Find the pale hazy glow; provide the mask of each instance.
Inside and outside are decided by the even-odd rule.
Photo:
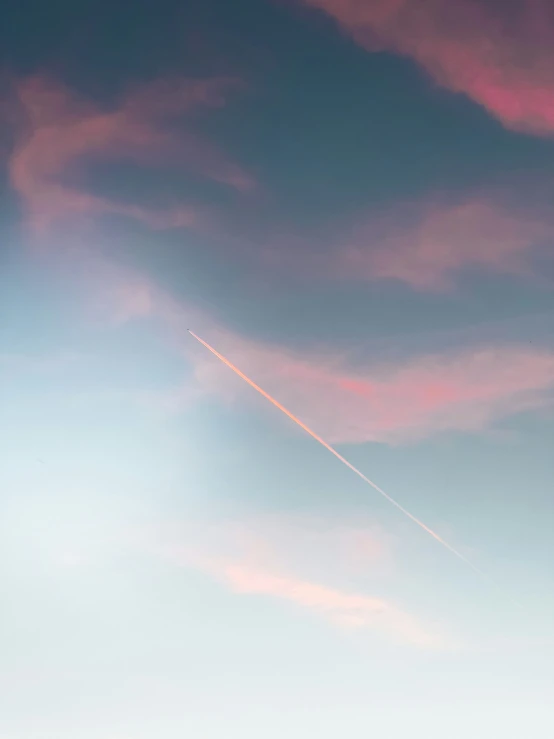
[[[163,374],[176,349],[181,374],[187,370],[174,335],[161,354],[137,356],[131,336],[138,329],[145,348],[158,328],[134,322],[87,323],[86,315],[76,311],[71,317],[82,337],[71,353],[11,353],[4,363],[2,435],[6,454],[1,473],[3,498],[1,570],[10,607],[3,615],[2,730],[8,739],[42,738],[45,726],[58,739],[79,735],[90,739],[176,737],[191,732],[217,737],[238,725],[242,735],[254,738],[269,721],[268,736],[298,730],[298,737],[314,729],[330,739],[346,727],[368,727],[395,738],[413,730],[414,721],[428,725],[426,736],[464,738],[473,722],[493,723],[492,708],[511,696],[503,735],[519,739],[524,720],[548,721],[540,697],[548,682],[545,662],[552,629],[538,611],[533,626],[482,590],[472,572],[463,573],[449,557],[412,527],[384,514],[356,498],[357,482],[346,473],[328,480],[335,463],[312,458],[308,448],[283,425],[275,431],[275,416],[256,412],[257,424],[244,435],[238,398],[211,419],[203,413],[218,396],[194,390],[196,381],[189,377],[190,397],[175,416],[145,398],[166,397],[175,380]],[[448,471],[431,447],[417,447],[437,472],[435,490]],[[393,448],[410,471],[410,446]],[[501,550],[501,529],[486,540],[488,548]],[[31,695],[39,718],[33,722],[25,707]],[[276,694],[286,715],[271,719]],[[304,508],[289,511],[282,491]],[[513,675],[502,666],[507,658],[520,666]],[[532,690],[523,675],[536,675]],[[290,470],[291,449],[300,453]],[[483,540],[486,521],[473,540]],[[173,307],[167,320],[180,321]],[[93,338],[100,328],[105,344]],[[451,715],[461,717],[453,729]],[[435,520],[444,529],[444,514]]]

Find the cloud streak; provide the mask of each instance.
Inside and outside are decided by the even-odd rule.
[[[389,545],[378,530],[359,523],[290,516],[254,517],[208,524],[199,521],[181,526],[162,527],[151,545],[157,553],[178,566],[191,567],[206,573],[239,595],[262,596],[290,603],[315,614],[334,625],[344,629],[376,631],[397,642],[423,648],[442,649],[452,645],[434,628],[425,627],[419,621],[386,599],[368,595],[351,584],[346,590],[341,583],[359,573],[359,566],[363,563],[365,575],[379,573],[390,558]]]
[[[246,191],[253,187],[252,179],[215,148],[183,126],[176,133],[175,124],[188,118],[199,109],[222,107],[226,97],[237,85],[236,80],[224,79],[159,81],[130,92],[113,109],[101,109],[47,77],[35,76],[14,84],[15,105],[18,111],[18,140],[10,160],[9,168],[11,184],[23,201],[27,221],[35,233],[44,235],[54,223],[73,217],[80,218],[91,215],[116,214],[136,220],[153,229],[188,227],[195,225],[200,217],[199,209],[181,205],[168,208],[159,208],[109,199],[92,193],[86,186],[67,184],[73,178],[78,180],[89,162],[100,159],[132,161],[141,165],[185,168],[232,189]]]
[[[200,202],[161,203],[133,202],[92,192],[85,179],[90,164],[126,162],[149,168],[182,169],[242,195],[258,187],[252,178],[217,149],[192,132],[193,119],[203,110],[221,107],[229,95],[240,86],[237,81],[225,78],[158,81],[127,92],[115,106],[101,108],[42,75],[20,81],[13,86],[19,115],[17,143],[9,161],[10,184],[21,197],[26,222],[44,248],[54,226],[64,226],[64,242],[92,241],[89,231],[94,220],[107,215],[123,216],[151,230],[186,228],[208,233],[225,243],[231,234],[237,257],[266,267],[288,269],[295,274],[362,281],[397,280],[420,290],[443,290],[451,286],[455,276],[469,269],[508,274],[532,272],[532,255],[553,236],[554,223],[541,209],[514,208],[501,197],[480,195],[450,203],[428,197],[417,203],[401,203],[382,214],[361,215],[348,228],[323,235],[319,244],[314,238],[271,237],[266,248],[254,242],[226,217],[224,228],[215,206]],[[271,224],[272,231],[279,233],[280,224]]]
[[[543,407],[554,399],[554,352],[521,345],[469,348],[450,353],[408,358],[393,364],[372,364],[354,367],[345,359],[309,353],[301,355],[275,347],[261,345],[221,332],[217,339],[218,345],[233,362],[245,369],[253,379],[331,443],[361,443],[371,441],[396,443],[416,440],[445,431],[480,431],[515,414]],[[195,378],[207,392],[242,396],[245,391],[229,372],[209,356],[193,355]]]
[[[439,84],[455,92],[463,93],[482,106],[508,128],[533,134],[550,135],[554,133],[554,81],[551,71],[554,66],[552,8],[548,0],[518,0],[514,3],[487,3],[481,0],[354,0],[302,0],[308,5],[328,13],[361,45],[371,51],[388,50],[413,59]]]
[[[373,280],[390,279],[404,282],[419,290],[443,290],[451,287],[454,275],[474,268],[501,274],[520,274],[532,271],[530,260],[534,250],[554,234],[554,227],[542,214],[518,212],[490,199],[472,199],[449,205],[429,203],[410,207],[400,205],[391,212],[370,219],[359,227],[353,229],[354,233],[338,251],[334,260],[335,269],[349,278]]]
[[[426,630],[413,618],[382,599],[335,589],[292,577],[285,577],[266,572],[254,566],[250,567],[229,563],[225,563],[216,568],[216,571],[236,593],[264,595],[287,601],[316,612],[341,627],[361,629],[375,629],[386,632],[395,639],[405,643],[420,647],[432,648],[443,647],[444,643],[440,637]]]
[[[293,235],[274,238],[262,252],[262,259],[266,266],[293,274],[303,280],[368,282],[395,281],[405,284],[418,291],[443,292],[454,288],[456,279],[472,273],[519,276],[536,279],[538,272],[535,265],[554,238],[554,222],[544,202],[526,206],[507,193],[492,189],[457,198],[437,194],[424,196],[416,200],[399,202],[379,210],[362,212],[350,219],[350,223],[330,224],[318,238],[306,236],[300,240]]]

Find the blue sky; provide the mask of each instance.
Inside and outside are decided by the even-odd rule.
[[[549,206],[553,188],[554,89],[550,76],[554,20],[547,2],[430,1],[261,0],[177,2],[53,4],[46,16],[41,3],[8,3],[0,36],[2,103],[0,206],[0,440],[0,585],[0,739],[152,739],[287,736],[480,739],[552,736],[553,575],[554,221]],[[485,580],[396,509],[193,340],[190,327],[489,577]]]

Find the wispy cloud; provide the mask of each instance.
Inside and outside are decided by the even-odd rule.
[[[344,220],[327,226],[326,232],[318,237],[277,236],[260,252],[262,261],[271,268],[294,274],[304,280],[371,282],[392,280],[404,283],[416,290],[437,292],[454,289],[457,279],[472,272],[502,275],[516,275],[536,279],[538,275],[536,264],[544,255],[544,246],[554,240],[554,221],[547,207],[537,202],[527,206],[519,202],[515,205],[514,197],[491,189],[462,197],[426,195],[416,200],[397,202],[379,210],[362,212],[345,224]]]
[[[215,326],[202,310],[174,299],[146,275],[105,258],[95,248],[83,247],[64,260],[73,284],[87,284],[91,289],[80,291],[80,297],[88,295],[98,313],[117,325],[138,318],[157,318],[192,369],[194,379],[166,396],[165,404],[177,407],[202,393],[244,397],[247,390],[184,333],[192,325],[252,378],[331,443],[378,441],[392,443],[423,437],[447,430],[478,431],[510,415],[538,407],[551,400],[554,383],[554,353],[523,345],[478,347],[429,356],[412,357],[394,364],[353,364],[348,357],[335,357],[332,350],[293,352],[278,346],[260,344]],[[169,213],[117,206],[86,192],[65,186],[62,175],[83,156],[126,152],[140,158],[165,156],[178,150],[178,143],[162,124],[171,113],[192,111],[199,105],[221,105],[230,81],[182,82],[176,86],[156,85],[130,93],[116,110],[103,112],[43,79],[32,79],[17,88],[29,128],[11,159],[11,179],[27,204],[29,218],[40,234],[59,218],[114,208],[150,223],[169,224]],[[525,256],[546,231],[546,226],[482,199],[448,206],[433,204],[421,208],[409,206],[401,218],[390,213],[352,229],[330,261],[335,272],[361,279],[395,278],[425,289],[445,287],[456,271],[472,265],[507,271],[525,270]],[[214,165],[205,171],[239,188],[248,185],[224,159],[219,170]],[[77,234],[83,225],[77,217]]]
[[[496,347],[475,347],[442,354],[413,357],[391,364],[372,363],[366,366],[352,365],[347,359],[309,353],[301,355],[272,346],[259,345],[222,332],[213,343],[240,368],[271,394],[331,443],[358,443],[372,441],[393,443],[417,439],[445,431],[479,431],[514,414],[539,408],[552,401],[554,389],[554,353],[549,350],[534,349],[524,345],[508,345]],[[244,395],[248,390],[210,356],[194,355],[195,379],[209,392]]]
[[[199,108],[216,108],[223,105],[227,94],[238,86],[236,80],[224,79],[159,81],[130,92],[112,109],[102,109],[49,78],[37,76],[15,83],[14,90],[18,111],[18,141],[10,161],[10,177],[12,185],[22,198],[28,221],[35,231],[44,234],[52,224],[62,219],[112,213],[135,219],[154,229],[191,226],[197,223],[199,210],[185,203],[167,208],[147,206],[110,199],[93,193],[85,186],[67,184],[72,179],[78,181],[84,167],[91,158],[125,159],[145,165],[184,167],[225,186],[243,191],[253,187],[252,179],[214,147],[194,134],[189,127],[173,127],[167,124],[190,116]]]
[[[444,647],[444,639],[421,626],[416,619],[398,609],[386,600],[326,587],[319,584],[290,577],[285,577],[266,572],[255,566],[247,567],[230,563],[224,563],[215,569],[234,591],[239,593],[264,595],[288,601],[321,614],[340,626],[350,628],[369,628],[391,633],[392,637],[402,642],[422,647]]]
[[[73,281],[79,280],[79,299],[86,299],[95,319],[101,318],[113,327],[135,320],[147,319],[151,328],[165,336],[168,350],[182,356],[186,378],[183,383],[147,400],[166,412],[180,412],[191,402],[210,394],[227,401],[257,402],[248,387],[188,335],[186,328],[193,327],[256,382],[330,443],[384,442],[393,444],[416,440],[447,431],[479,432],[518,413],[548,407],[554,399],[554,352],[546,345],[503,342],[495,343],[492,336],[484,343],[428,353],[414,353],[385,361],[377,359],[365,361],[337,354],[331,346],[293,351],[283,346],[251,340],[218,324],[198,306],[175,298],[142,273],[116,265],[93,252],[85,260],[82,252],[70,266]]]
[[[450,287],[454,277],[465,270],[477,269],[502,273],[530,273],[533,250],[541,246],[544,240],[554,236],[554,226],[542,213],[518,211],[492,199],[476,198],[452,204],[442,204],[429,202],[407,206],[401,205],[378,217],[370,218],[360,226],[356,227],[337,252],[334,268],[349,277],[363,280],[394,279],[424,290],[439,290]]]
[[[183,526],[163,527],[154,543],[154,550],[176,565],[196,568],[219,580],[237,594],[265,596],[285,601],[314,612],[337,626],[350,629],[369,629],[384,633],[395,641],[427,648],[444,648],[449,645],[444,636],[431,627],[425,627],[414,617],[403,611],[387,599],[368,595],[363,590],[352,585],[352,576],[361,574],[359,565],[363,564],[365,577],[377,573],[390,569],[390,541],[375,527],[359,521],[333,521],[289,516],[261,517],[207,524],[200,522]],[[344,587],[345,580],[350,581],[350,587]]]
[[[168,349],[181,355],[190,372],[183,384],[147,401],[168,412],[179,412],[191,402],[207,394],[218,396],[226,401],[257,402],[249,389],[186,333],[191,325],[256,382],[330,443],[384,442],[393,444],[421,439],[445,431],[479,432],[518,413],[548,407],[554,399],[554,352],[547,346],[504,342],[496,344],[492,338],[481,344],[423,354],[413,354],[391,360],[355,361],[347,356],[337,356],[332,347],[294,351],[282,346],[254,341],[218,325],[199,307],[174,298],[144,274],[116,266],[92,253],[90,262],[81,262],[82,283],[90,289],[80,291],[81,299],[86,294],[94,316],[101,317],[114,327],[138,319],[154,319],[167,339]]]
[[[554,84],[550,71],[554,65],[552,9],[549,0],[519,0],[514,3],[489,4],[481,0],[361,0],[302,0],[307,4],[329,13],[362,45],[372,51],[387,49],[414,59],[440,84],[456,92],[464,93],[487,110],[509,128],[541,135],[554,133]]]
[[[19,111],[17,143],[9,163],[11,184],[21,197],[26,219],[41,243],[46,243],[55,224],[64,226],[64,243],[71,242],[74,252],[78,243],[98,241],[93,219],[112,214],[123,216],[154,230],[188,228],[210,233],[223,242],[231,237],[237,258],[260,264],[263,269],[278,267],[301,274],[357,280],[397,280],[422,290],[441,290],[451,285],[456,275],[470,268],[501,273],[523,273],[532,271],[532,255],[554,234],[554,224],[544,208],[514,208],[509,199],[481,193],[455,202],[425,197],[420,202],[395,204],[382,214],[360,214],[348,228],[328,229],[320,244],[308,236],[302,239],[290,236],[261,239],[270,245],[262,248],[230,221],[223,228],[217,207],[202,202],[138,203],[99,194],[87,187],[85,174],[90,163],[126,160],[150,167],[183,168],[240,193],[256,188],[252,178],[223,154],[191,131],[190,121],[201,109],[219,107],[239,83],[229,79],[159,81],[128,92],[114,107],[102,109],[46,77],[32,77],[14,85]],[[273,232],[279,234],[280,224],[271,224]]]

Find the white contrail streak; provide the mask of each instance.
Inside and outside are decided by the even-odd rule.
[[[490,579],[486,574],[424,523],[406,509],[341,455],[329,444],[280,403],[271,396],[235,366],[231,362],[189,329],[187,329],[190,334],[194,338],[254,389],[281,411],[330,452],[341,462],[351,470],[411,520],[457,557],[465,563],[481,576],[488,580]]]

